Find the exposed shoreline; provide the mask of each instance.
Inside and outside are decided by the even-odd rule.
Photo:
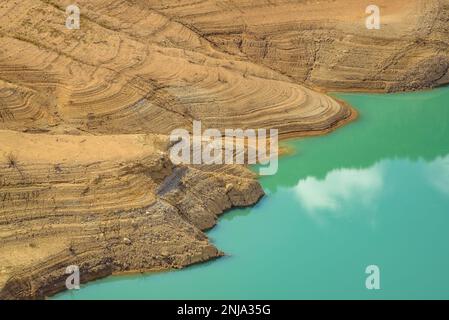
[[[55,273],[54,278],[38,280],[42,271],[26,269],[23,272],[23,276],[17,275],[6,283],[0,294],[0,297],[5,299],[12,298],[30,298],[39,299],[50,296],[65,290],[64,283],[66,277],[63,272],[63,269],[55,270],[51,267],[52,271],[44,271],[46,272]],[[101,258],[98,262],[99,271],[94,271],[90,268],[83,270],[81,266],[81,282],[84,283],[100,279],[112,275],[119,275],[160,272],[181,268],[221,257],[224,253],[218,250],[211,244],[207,242],[206,248],[208,253],[202,253],[192,260],[180,260],[176,266],[165,265],[167,266],[134,269],[126,270],[115,270],[110,266],[110,262],[100,262],[105,260]],[[229,206],[226,205],[221,212],[216,213],[217,216],[223,214],[232,209],[238,207],[245,207],[255,205],[263,196],[263,192],[257,180],[248,180],[249,184],[240,191],[238,197],[246,198],[248,200],[238,200]],[[355,109],[350,108],[350,113],[348,117],[341,119],[325,129],[309,132],[299,132],[280,135],[281,140],[290,139],[294,137],[301,137],[326,134],[335,130],[347,123],[356,119],[357,113]],[[36,274],[37,280],[33,281],[38,290],[28,291],[27,287],[30,280],[29,276],[23,277],[29,272]],[[196,223],[200,231],[207,231],[214,227],[216,223],[216,218],[206,224],[200,223]],[[135,212],[148,212],[149,209],[136,209]],[[66,264],[83,264],[82,262],[72,263],[67,262]],[[154,142],[154,146],[162,144],[159,142]],[[172,172],[177,171],[176,167],[172,167]],[[114,236],[113,244],[118,240]],[[28,296],[31,292],[34,296]],[[137,240],[133,237],[133,242]],[[21,293],[18,297],[17,293]],[[168,198],[165,199],[172,201]]]
[[[67,265],[80,266],[82,282],[117,274],[175,269],[223,256],[203,232],[216,226],[218,216],[232,208],[251,206],[265,196],[255,174],[241,165],[194,165],[176,166],[170,160],[168,135],[176,129],[192,130],[192,123],[200,119],[204,129],[279,129],[281,140],[327,134],[358,118],[357,111],[345,102],[327,94],[330,89],[340,92],[384,92],[424,89],[449,82],[449,50],[447,20],[448,5],[438,0],[378,0],[385,18],[381,31],[364,29],[365,6],[356,0],[316,1],[299,2],[272,0],[268,5],[251,0],[218,7],[216,1],[183,0],[170,6],[161,2],[128,1],[117,3],[112,11],[104,10],[105,2],[78,1],[84,22],[79,30],[67,30],[64,21],[65,4],[61,0],[43,1],[24,0],[17,2],[7,2],[0,10],[0,132],[0,299],[39,299],[64,290]],[[332,17],[323,16],[322,12],[333,12]]]
[[[326,130],[306,132],[299,132],[296,134],[294,133],[280,136],[280,141],[286,141],[305,137],[320,136],[329,134],[346,125],[352,122],[357,120],[358,116],[358,110],[343,100],[334,98],[340,103],[343,103],[351,109],[351,114],[348,118],[340,120],[335,126],[331,127]],[[145,275],[150,276],[153,274],[157,274],[175,271],[176,269],[155,269],[153,270],[139,271],[117,272],[113,273],[106,277],[114,276],[118,277],[122,276],[135,275]],[[226,255],[224,252],[223,254],[209,259],[204,261],[200,261],[186,266],[184,267],[188,267],[221,258],[221,257]],[[233,207],[228,209],[219,216],[224,215],[233,210],[240,207]],[[337,93],[351,93],[355,91],[348,90]],[[373,93],[370,91],[356,91],[358,93]],[[213,229],[215,226],[202,230],[206,232]],[[279,156],[288,156],[288,152],[287,154],[281,152]],[[90,280],[94,281],[102,279],[103,277]],[[255,204],[248,206],[250,207],[257,203],[262,197],[260,197]],[[431,89],[427,89],[428,91],[433,90]],[[56,294],[61,292],[57,292]]]
[[[211,255],[203,256],[197,260],[193,261],[181,266],[174,267],[165,267],[136,270],[114,271],[110,270],[109,272],[90,273],[81,277],[82,283],[98,280],[110,276],[116,276],[147,273],[149,274],[154,273],[166,272],[220,258],[224,253],[220,251],[217,251]],[[283,141],[305,137],[324,135],[329,134],[343,126],[357,120],[358,116],[357,110],[344,101],[333,97],[337,102],[342,104],[350,110],[349,116],[338,121],[331,126],[323,130],[317,130],[306,132],[301,131],[280,135],[280,140]],[[58,279],[53,283],[49,283],[41,287],[39,295],[34,297],[27,297],[30,298],[34,298],[41,299],[46,297],[50,297],[65,290],[60,281],[65,279]],[[225,214],[230,210],[240,207],[246,207],[254,205],[263,197],[263,193],[261,193],[245,205],[233,206],[226,209],[217,215]],[[2,291],[0,297],[5,299],[14,298],[3,291]],[[215,223],[205,228],[200,228],[201,231],[206,231],[212,229],[215,225]],[[144,211],[147,209],[141,209]],[[259,187],[261,186],[257,183]]]
[[[358,116],[357,110],[344,101],[339,99],[335,99],[340,103],[343,103],[350,108],[351,112],[350,116],[337,122],[335,125],[325,130],[320,130],[308,132],[299,132],[290,134],[286,134],[280,135],[280,141],[286,141],[292,139],[315,136],[327,135],[344,126],[352,122],[357,120]],[[137,271],[115,272],[106,277],[115,276],[119,276],[134,275],[143,274],[148,275],[169,272],[180,269],[178,268],[171,268],[165,269],[161,268],[161,269],[148,270],[142,271]],[[199,261],[182,267],[182,268],[189,267],[199,264],[218,259],[227,254],[220,251],[220,255],[213,257],[203,261]],[[258,203],[264,196],[263,195],[257,199],[257,201],[247,206],[240,206],[232,207],[228,209],[219,215],[220,216],[224,215],[230,211],[240,208],[251,207]],[[213,225],[212,227],[201,230],[205,232],[212,230],[216,225]],[[105,277],[100,277],[95,279],[90,280],[89,282],[99,280]],[[279,156],[289,156],[281,152],[280,152]],[[67,290],[62,290],[62,291],[54,293],[55,294],[66,291]]]

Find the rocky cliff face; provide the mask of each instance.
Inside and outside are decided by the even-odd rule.
[[[83,282],[117,272],[138,272],[176,268],[218,257],[223,254],[212,245],[202,231],[214,226],[218,215],[233,206],[247,206],[256,202],[264,193],[254,176],[241,166],[220,166],[216,168],[188,167],[174,167],[167,156],[168,140],[165,136],[142,135],[90,136],[41,135],[2,131],[0,137],[1,146],[9,155],[0,163],[0,201],[0,263],[0,298],[40,298],[59,291],[65,287],[66,267],[72,265],[79,266]]]
[[[226,53],[195,31],[153,8],[152,1],[78,1],[81,12],[81,26],[79,30],[67,30],[65,25],[67,1],[25,1],[7,1],[0,9],[1,22],[0,31],[0,77],[1,117],[0,128],[19,131],[67,134],[98,134],[137,133],[167,134],[177,128],[191,128],[193,120],[202,120],[204,128],[251,128],[278,127],[282,132],[305,131],[315,128],[331,127],[350,115],[350,111],[327,96],[311,91],[278,72],[243,58]]]
[[[205,38],[219,48],[270,68],[288,76],[297,82],[328,89],[396,91],[429,88],[449,82],[449,2],[445,0],[428,1],[422,0],[405,1],[401,0],[390,1],[384,0],[374,1],[380,9],[381,26],[380,30],[369,30],[365,27],[366,9],[373,1],[348,0],[334,1],[298,1],[292,0],[256,1],[228,1],[224,2],[204,1],[198,6],[195,1],[184,0],[169,4],[165,1],[156,1],[159,5],[158,10],[201,34]],[[135,1],[142,4],[146,1]]]
[[[388,91],[426,88],[448,82],[448,1],[378,1],[382,11],[382,30],[364,29],[366,1],[254,1],[192,1],[130,0],[126,1],[80,0],[81,29],[66,30],[66,7],[72,2],[63,0],[10,0],[0,3],[0,298],[40,298],[64,289],[65,267],[79,265],[83,282],[115,273],[148,271],[177,268],[223,255],[209,241],[202,231],[214,226],[218,215],[231,207],[253,205],[264,194],[253,173],[241,166],[226,165],[204,166],[174,166],[168,158],[168,136],[174,128],[192,129],[193,120],[201,120],[204,128],[279,129],[282,136],[325,133],[355,116],[348,106],[308,87]]]

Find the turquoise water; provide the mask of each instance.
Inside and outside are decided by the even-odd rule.
[[[179,271],[147,275],[112,277],[82,286],[81,290],[64,293],[56,297],[62,299],[216,299],[220,298],[243,299],[385,299],[449,298],[449,87],[427,92],[389,95],[343,94],[337,95],[357,108],[360,113],[360,119],[326,136],[292,140],[287,142],[296,152],[280,159],[279,172],[274,176],[260,178],[267,196],[253,208],[234,210],[222,216],[219,225],[208,233],[213,242],[229,256]],[[365,267],[376,264],[380,270],[380,290],[367,290],[365,286]]]

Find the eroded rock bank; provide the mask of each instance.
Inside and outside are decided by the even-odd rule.
[[[183,1],[135,0],[131,1],[79,0],[83,23],[79,30],[67,30],[65,9],[72,1],[59,0],[3,2],[0,12],[0,299],[41,298],[63,290],[68,265],[79,265],[83,283],[115,273],[154,271],[181,267],[221,256],[222,252],[210,243],[203,231],[214,226],[218,215],[233,207],[253,205],[264,195],[255,175],[243,166],[229,165],[201,166],[174,166],[168,156],[168,136],[173,129],[184,128],[191,131],[193,120],[201,120],[204,129],[278,129],[282,137],[325,133],[354,118],[355,112],[347,105],[311,88],[394,91],[427,88],[448,82],[448,1],[379,1],[384,15],[381,32],[364,30],[364,1],[202,1]]]
[[[65,289],[66,267],[72,265],[80,266],[81,281],[85,282],[116,273],[152,271],[179,268],[221,256],[221,252],[211,244],[202,230],[213,227],[219,214],[234,206],[247,206],[255,203],[264,194],[253,173],[243,167],[230,165],[208,168],[183,166],[174,167],[167,156],[168,138],[142,135],[105,137],[34,135],[12,132],[1,132],[0,141],[10,157],[0,164],[1,180],[0,235],[1,239],[0,254],[1,268],[0,278],[0,298],[42,298]],[[33,145],[36,149],[16,149],[15,143],[25,146]]]
[[[445,0],[380,0],[372,1],[364,0],[308,1],[286,0],[258,1],[230,1],[223,3],[210,0],[202,1],[199,7],[194,0],[184,0],[173,3],[157,0],[155,7],[161,13],[199,33],[217,47],[236,56],[244,57],[260,65],[266,66],[309,86],[335,90],[381,91],[386,92],[432,88],[449,82],[449,2]],[[367,7],[374,4],[380,8],[380,30],[368,30],[365,25]],[[140,0],[135,2],[143,6],[145,2]]]

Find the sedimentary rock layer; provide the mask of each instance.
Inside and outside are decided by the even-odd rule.
[[[0,135],[0,144],[6,155],[0,161],[0,278],[0,298],[22,298],[41,297],[62,290],[65,283],[65,267],[72,265],[80,266],[82,282],[117,272],[135,272],[176,268],[218,257],[222,254],[208,240],[202,230],[213,227],[219,214],[233,206],[246,206],[254,203],[263,195],[263,191],[251,173],[241,166],[222,166],[211,168],[180,166],[174,168],[167,155],[169,143],[166,137],[149,135],[82,136],[31,134],[3,131]]]
[[[78,1],[82,17],[80,30],[67,30],[65,25],[67,1],[45,1],[24,0],[7,2],[0,7],[1,26],[0,31],[0,77],[1,116],[0,128],[30,132],[43,131],[52,133],[75,134],[86,132],[98,134],[125,133],[145,133],[166,134],[177,128],[190,128],[194,119],[203,121],[204,127],[222,128],[250,128],[277,127],[284,133],[306,131],[331,127],[351,114],[349,110],[325,95],[311,91],[272,69],[258,65],[244,58],[226,53],[214,46],[200,34],[154,9],[151,1]]]
[[[327,132],[355,115],[349,107],[309,87],[381,90],[389,91],[430,87],[448,82],[448,1],[377,1],[382,11],[382,30],[366,30],[364,24],[366,1],[347,0],[329,1],[246,0],[242,1],[82,0],[76,1],[81,10],[81,29],[66,29],[66,8],[73,1],[57,0],[7,0],[0,3],[0,298],[40,298],[64,289],[65,267],[78,264],[82,282],[114,273],[148,271],[181,267],[223,255],[209,241],[202,231],[215,225],[217,215],[234,206],[247,206],[256,202],[264,194],[254,175],[244,167],[231,165],[199,166],[174,166],[168,156],[170,131],[179,128],[192,129],[193,120],[201,120],[203,128],[279,129],[284,136]]]
[[[392,91],[428,88],[449,82],[449,0],[379,0],[374,2],[367,0],[308,1],[286,0],[255,1],[251,0],[237,1],[202,1],[184,0],[173,2],[158,0],[150,3],[156,3],[158,11],[196,31],[216,46],[230,53],[243,57],[289,76],[298,82],[329,89],[373,90]],[[380,9],[380,30],[368,30],[365,25],[367,6],[376,4]],[[147,1],[136,0],[135,3],[144,6]]]

